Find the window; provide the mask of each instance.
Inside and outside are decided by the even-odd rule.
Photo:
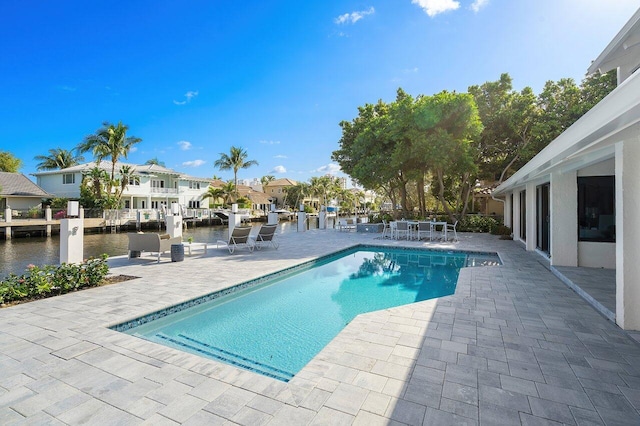
[[[129,180],[129,185],[132,186],[139,186],[140,184],[139,178],[137,177],[130,177]]]
[[[151,208],[154,209],[158,209],[159,207],[159,202],[157,201],[151,201]]]
[[[68,174],[63,174],[63,184],[75,184],[75,174],[71,173],[66,173]]]
[[[165,186],[165,182],[162,180],[152,180],[151,183],[151,187],[154,188],[164,188]]]
[[[200,208],[200,201],[198,201],[190,200],[188,203],[188,208]]]
[[[189,184],[189,188],[192,189],[200,189],[200,182],[190,181]]]
[[[593,177],[578,177],[578,241],[605,242],[615,242],[615,181],[614,176],[597,176]]]

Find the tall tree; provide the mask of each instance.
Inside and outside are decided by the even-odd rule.
[[[49,149],[49,155],[40,155],[33,157],[36,160],[41,162],[36,166],[38,170],[54,170],[68,168],[80,164],[85,158],[81,155],[75,155],[72,151],[60,148]]]
[[[213,200],[214,204],[220,199],[224,199],[226,195],[226,193],[224,189],[220,187],[209,186],[207,192],[201,196],[203,200],[209,198]]]
[[[266,176],[262,176],[260,180],[264,192],[264,188],[266,188],[269,184],[271,182],[275,180],[275,176],[271,175],[264,175]]]
[[[233,170],[234,174],[234,183],[236,190],[235,195],[238,200],[237,183],[237,172],[241,169],[245,169],[258,164],[257,160],[247,160],[248,155],[246,151],[239,147],[231,146],[229,154],[224,153],[220,153],[220,158],[214,162],[214,166],[219,168],[221,170]]]
[[[16,157],[11,153],[7,151],[0,151],[0,171],[6,172],[17,173],[22,165],[22,161]]]
[[[102,127],[94,134],[86,136],[84,140],[79,145],[77,149],[81,153],[92,151],[97,163],[108,157],[111,161],[111,172],[110,176],[111,180],[108,184],[107,190],[110,194],[115,183],[116,165],[120,157],[126,158],[134,145],[142,141],[142,139],[127,135],[129,127],[121,122],[115,125],[108,122],[104,122]]]

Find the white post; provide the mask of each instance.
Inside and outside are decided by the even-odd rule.
[[[320,208],[319,216],[319,223],[318,228],[323,230],[327,228],[327,221],[326,206],[322,205]]]
[[[304,205],[300,203],[300,209],[298,213],[297,214],[297,231],[300,232],[305,232],[306,230],[306,214],[304,211]]]
[[[231,236],[233,231],[235,227],[240,225],[241,223],[241,217],[239,213],[238,215],[238,206],[236,203],[232,204],[232,210],[230,214],[229,215],[228,225],[229,237]]]
[[[537,229],[537,224],[536,220],[537,216],[536,201],[536,185],[533,183],[527,183],[526,186],[526,241],[526,251],[533,251],[536,249]]]
[[[278,215],[275,211],[275,204],[271,204],[270,211],[268,214],[268,224],[277,224],[278,222]]]
[[[8,205],[5,209],[5,222],[10,223],[12,219],[12,213],[11,209]],[[5,226],[5,238],[6,240],[10,240],[12,235],[12,230],[11,226],[7,226],[6,228]]]
[[[77,218],[70,219],[62,219],[60,222],[60,263],[82,263],[83,259],[83,234],[84,228],[83,223],[83,219]]]
[[[182,216],[178,215],[170,215],[166,217],[166,226],[167,232],[171,238],[182,237],[182,232],[183,228],[182,221]]]
[[[504,225],[511,228],[513,232],[513,225],[511,221],[511,213],[513,208],[512,203],[512,197],[510,193],[509,193],[505,195],[505,201],[503,204],[504,211],[503,213],[503,217]]]
[[[52,220],[52,212],[50,206],[47,206],[45,210],[45,219],[47,223],[46,228],[46,235],[47,237],[51,237],[51,235],[52,227],[50,223]]]

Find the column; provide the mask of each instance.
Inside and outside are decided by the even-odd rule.
[[[62,219],[60,222],[60,263],[82,263],[83,259],[83,235],[84,229],[83,224],[84,220],[79,218],[75,218],[71,219]]]
[[[550,244],[551,264],[561,266],[578,266],[578,238],[577,231],[578,227],[577,218],[577,171],[570,171],[565,173],[556,172],[552,173],[550,183],[550,214],[551,218],[550,231]]]
[[[514,240],[520,240],[521,229],[522,223],[521,225],[520,192],[513,192],[513,236]]]
[[[503,204],[504,211],[503,213],[503,217],[504,225],[513,229],[513,225],[511,222],[511,213],[513,208],[512,204],[512,200],[511,193],[509,193],[505,195],[505,200]]]
[[[537,233],[536,212],[537,212],[536,205],[536,185],[533,183],[527,183],[526,188],[526,251],[532,251],[536,249],[536,237]]]
[[[640,210],[640,189],[637,184],[640,180],[640,136],[632,139],[617,143],[615,151],[615,208],[616,216],[615,220],[616,228],[616,323],[625,330],[640,330],[640,265],[640,221],[637,214]]]
[[[12,211],[11,209],[8,205],[5,209],[5,222],[10,223],[11,223],[12,219]],[[5,238],[6,240],[10,240],[12,235],[12,230],[11,226],[7,226],[6,228],[5,226]]]

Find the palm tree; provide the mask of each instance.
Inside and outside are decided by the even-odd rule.
[[[237,184],[237,173],[240,168],[245,169],[258,164],[257,160],[246,160],[248,155],[246,151],[239,147],[232,146],[230,149],[230,154],[220,153],[220,158],[214,162],[214,166],[219,168],[221,170],[233,170],[234,174],[234,180],[236,200],[238,199]]]
[[[230,204],[232,199],[232,196],[235,192],[236,196],[235,200],[237,201],[238,198],[237,193],[237,188],[233,182],[229,181],[230,182],[225,183],[221,188],[223,192],[223,197],[226,204]]]
[[[103,126],[97,130],[95,134],[87,136],[79,145],[77,149],[81,153],[92,151],[92,152],[98,164],[103,158],[110,158],[112,164],[111,171],[111,181],[109,184],[108,191],[109,195],[115,181],[116,164],[120,157],[127,158],[128,154],[133,146],[142,141],[142,139],[126,135],[129,127],[120,122],[116,125],[104,121]]]
[[[217,187],[209,186],[208,190],[205,194],[201,195],[203,200],[208,198],[212,199],[214,203],[221,198],[224,198],[226,194],[223,188],[219,187]]]
[[[303,182],[298,183],[298,184],[291,186],[285,188],[285,201],[291,201],[295,200],[294,207],[298,208],[300,201],[304,201],[304,199],[311,194],[311,188],[310,184]]]
[[[157,157],[155,157],[151,159],[146,161],[144,164],[147,165],[157,165],[162,167],[166,167],[164,162],[160,161]]]
[[[275,176],[271,175],[266,175],[262,177],[261,178],[260,180],[263,187],[263,192],[265,187],[266,188],[269,184],[271,182],[275,180]]]
[[[82,155],[74,155],[71,151],[61,148],[49,149],[49,155],[39,155],[34,157],[35,160],[40,161],[37,166],[37,170],[50,170],[63,169],[77,165],[85,159]]]

